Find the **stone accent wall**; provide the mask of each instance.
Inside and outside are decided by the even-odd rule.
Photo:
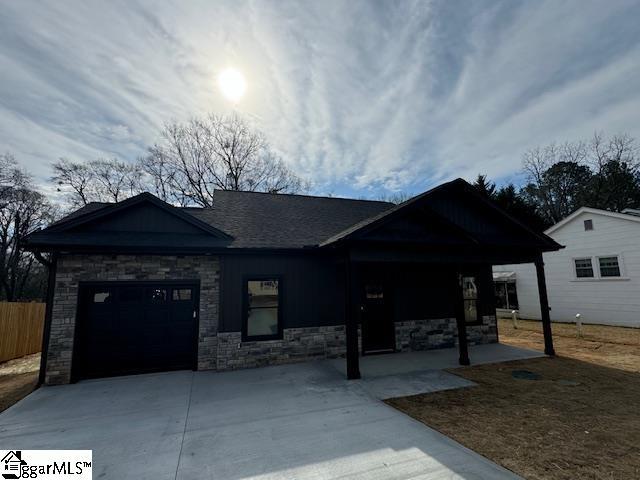
[[[418,320],[399,322],[395,323],[396,339],[396,350],[400,352],[453,347],[457,345],[457,326],[455,318]],[[467,337],[469,345],[492,343],[498,342],[496,316],[483,316],[483,321],[481,325],[467,326]]]
[[[345,329],[344,325],[337,326],[283,329],[283,339],[251,342],[241,342],[241,332],[219,332],[218,337],[218,347],[217,370],[228,370],[272,365],[324,358],[336,358],[344,355],[346,350]]]
[[[58,258],[50,338],[45,383],[50,384],[68,383],[70,379],[79,282],[83,281],[166,280],[200,280],[200,297],[198,369],[212,369],[216,367],[217,349],[217,336],[219,312],[219,279],[220,271],[218,258],[211,256],[110,255],[109,255],[66,255]]]

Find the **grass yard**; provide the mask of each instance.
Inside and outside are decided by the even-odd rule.
[[[39,353],[12,360],[0,364],[0,413],[20,400],[33,391],[36,387],[40,363],[40,354]]]
[[[575,326],[553,324],[557,358],[543,358],[455,369],[451,372],[477,383],[476,387],[391,399],[387,403],[451,437],[468,447],[528,479],[635,479],[640,477],[640,331],[615,327],[585,326],[583,339],[576,338]],[[514,330],[510,321],[500,321],[499,330],[501,343],[542,350],[543,340],[539,322],[520,322],[518,330]],[[537,379],[517,378],[522,371],[531,372]]]

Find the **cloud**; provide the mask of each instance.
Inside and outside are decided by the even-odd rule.
[[[292,168],[313,179],[316,192],[365,196],[384,190],[422,190],[438,182],[458,176],[470,178],[481,172],[499,180],[517,177],[522,152],[535,145],[590,136],[594,130],[625,131],[640,138],[640,32],[635,23],[640,14],[638,2],[606,2],[574,1],[520,2],[465,2],[465,9],[450,1],[358,2],[235,2],[86,2],[6,2],[0,14],[0,150],[9,150],[44,181],[49,174],[48,164],[59,157],[80,158],[115,156],[134,161],[155,140],[164,121],[181,120],[209,111],[228,113],[234,108],[215,89],[217,72],[230,65],[244,72],[249,84],[247,95],[235,108],[258,125]]]

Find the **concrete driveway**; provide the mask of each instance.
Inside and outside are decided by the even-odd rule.
[[[66,386],[41,388],[0,416],[0,446],[13,449],[93,449],[94,479],[128,478],[149,479],[334,479],[512,479],[518,477],[446,437],[386,405],[376,398],[362,381],[348,382],[331,362],[317,362],[224,373],[202,372],[177,372],[88,381]],[[447,379],[438,373],[438,382]]]

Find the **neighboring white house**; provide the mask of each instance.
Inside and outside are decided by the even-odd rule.
[[[640,210],[627,209],[621,214],[584,206],[544,232],[565,248],[559,251],[543,254],[551,317],[552,321],[574,322],[579,312],[583,323],[590,323],[640,327]],[[540,319],[540,307],[535,268],[533,264],[493,266],[498,306],[505,312],[517,309],[521,318]]]

